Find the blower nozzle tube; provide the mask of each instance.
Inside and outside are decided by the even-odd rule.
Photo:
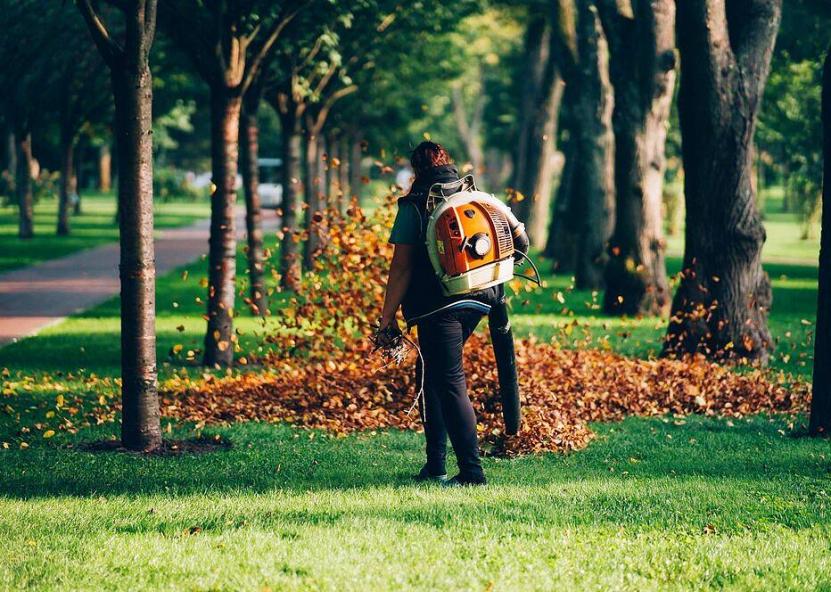
[[[520,398],[513,337],[505,298],[503,294],[497,303],[491,309],[489,315],[489,327],[497,366],[499,382],[499,388],[506,434],[513,435],[518,433],[521,422]]]

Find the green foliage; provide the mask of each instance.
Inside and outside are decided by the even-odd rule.
[[[786,189],[786,198],[783,203],[787,211],[795,212],[801,217],[803,239],[814,235],[819,214],[822,176],[820,98],[822,62],[831,39],[831,13],[826,4],[812,0],[792,0],[786,4],[768,82],[756,137],[760,156],[758,164],[762,172],[776,179],[781,179]]]
[[[153,185],[154,197],[161,202],[166,202],[175,199],[190,201],[206,200],[209,196],[209,192],[205,189],[198,189],[191,183],[186,172],[169,167],[156,167],[154,170],[154,180]]]
[[[153,135],[154,149],[157,159],[164,160],[163,156],[165,152],[178,148],[181,141],[177,136],[191,134],[194,130],[191,118],[196,109],[194,100],[187,101],[177,100],[170,110],[154,118],[153,125]]]

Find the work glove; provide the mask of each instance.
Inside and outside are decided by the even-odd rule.
[[[373,351],[382,350],[386,351],[393,350],[401,346],[403,339],[403,334],[398,326],[397,321],[394,321],[382,329],[380,325],[380,318],[378,322],[374,327],[374,333],[370,336],[370,340],[373,345]]]

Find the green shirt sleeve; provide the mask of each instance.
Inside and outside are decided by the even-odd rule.
[[[406,203],[404,204],[399,204],[397,213],[388,242],[392,244],[402,244],[413,245],[418,243],[420,239],[421,229],[421,224],[420,215],[413,204]]]

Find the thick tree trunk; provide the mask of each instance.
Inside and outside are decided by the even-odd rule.
[[[28,239],[34,237],[33,205],[32,160],[33,162],[31,133],[27,131],[21,131],[15,133],[16,143],[16,166],[15,185],[19,214],[19,225],[18,236],[23,239]]]
[[[259,150],[258,139],[259,131],[255,106],[247,102],[241,117],[240,136],[240,153],[242,177],[246,207],[247,254],[250,287],[249,305],[254,313],[263,316],[267,315],[267,296],[264,278],[264,256],[261,203],[259,191],[259,179],[258,158]]]
[[[111,173],[112,161],[109,143],[105,143],[99,148],[98,159],[98,188],[100,192],[107,193],[111,190],[112,184],[112,178]]]
[[[632,16],[618,14],[619,7],[609,0],[605,0],[603,20],[611,48],[610,70],[615,96],[614,112],[616,205],[614,230],[609,249],[610,258],[605,275],[604,311],[611,314],[642,315],[665,315],[669,310],[671,296],[665,266],[665,243],[662,220],[662,201],[666,132],[675,81],[675,4],[674,0],[659,0],[637,4]]]
[[[577,167],[577,151],[576,130],[570,130],[571,136],[565,143],[564,147],[565,163],[558,188],[550,222],[544,255],[552,260],[552,271],[556,273],[567,273],[574,272],[576,266],[577,246],[580,241],[577,230],[579,221],[576,210],[579,196],[575,196],[575,179]],[[576,127],[573,123],[571,127]]]
[[[75,174],[74,153],[75,155],[75,139],[71,137],[64,137],[62,140],[62,151],[60,181],[58,216],[56,233],[60,236],[65,236],[70,234],[70,221],[69,210],[70,200],[75,191],[74,186],[77,182],[77,178]]]
[[[204,363],[209,366],[220,365],[229,365],[233,362],[234,344],[233,319],[235,300],[236,256],[236,243],[234,210],[236,201],[236,180],[238,169],[241,98],[230,94],[223,86],[217,85],[211,90],[211,127],[212,175],[215,188],[212,198],[210,235],[209,242],[208,305],[207,311],[208,319],[205,340]]]
[[[146,62],[136,64],[125,58],[124,66],[113,68],[112,79],[116,112],[115,116],[119,166],[118,185],[120,244],[122,404],[122,444],[127,449],[149,451],[161,446],[160,418],[157,385],[155,318],[155,265],[153,225],[152,81],[150,69]]]
[[[585,2],[578,6],[577,42],[578,61],[573,81],[576,87],[574,110],[574,127],[576,147],[573,194],[579,214],[576,219],[579,228],[575,274],[575,284],[578,289],[597,290],[602,288],[607,244],[611,234],[614,208],[614,137],[612,131],[613,96],[609,79],[608,49],[596,8]]]
[[[541,17],[533,20],[529,26],[526,39],[526,61],[528,69],[523,90],[522,111],[514,181],[514,188],[522,194],[522,200],[515,204],[517,215],[526,225],[532,246],[543,249],[551,204],[551,197],[557,166],[555,158],[558,117],[564,86],[554,46],[552,27],[547,18]]]
[[[824,178],[823,183],[821,240],[819,262],[819,284],[813,371],[813,390],[810,417],[809,432],[813,435],[826,435],[831,433],[831,50],[829,50],[824,67],[822,99],[823,149],[824,155]]]
[[[301,205],[303,196],[301,164],[302,138],[299,122],[290,115],[282,115],[282,143],[283,173],[282,214],[283,218],[281,246],[280,281],[282,289],[298,290],[301,278],[300,253],[299,245],[300,235],[297,225],[297,208]]]
[[[679,109],[685,171],[686,222],[684,265],[679,287],[674,299],[665,347],[666,353],[702,353],[715,358],[766,360],[773,342],[766,323],[771,301],[771,284],[760,263],[765,231],[757,209],[751,181],[752,139],[781,14],[781,0],[734,0],[725,5],[725,0],[686,0],[678,5],[678,43],[682,60]]]

